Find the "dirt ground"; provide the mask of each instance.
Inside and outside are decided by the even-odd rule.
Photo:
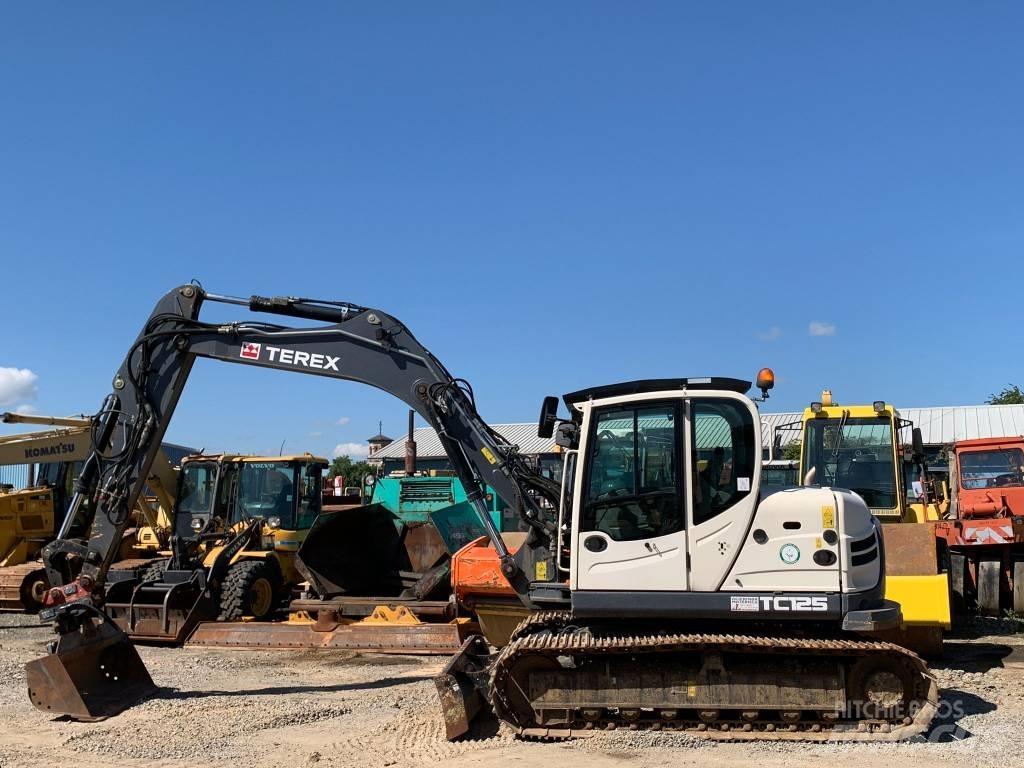
[[[1007,634],[1008,622],[994,622],[947,642],[947,658],[932,665],[938,675],[947,712],[922,742],[885,745],[732,744],[709,742],[681,734],[616,732],[570,742],[538,743],[520,741],[493,724],[484,724],[472,740],[451,744],[444,740],[431,678],[443,664],[439,658],[373,656],[342,652],[263,652],[146,648],[140,650],[162,694],[107,722],[84,724],[47,716],[30,707],[25,689],[23,663],[42,654],[51,632],[27,616],[0,613],[0,768],[145,766],[172,767],[200,765],[379,768],[389,766],[546,766],[567,762],[597,766],[749,766],[770,768],[802,764],[827,766],[838,758],[864,768],[932,768],[938,766],[1024,768],[1024,635]]]

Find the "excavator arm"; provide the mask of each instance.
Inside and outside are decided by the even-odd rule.
[[[43,557],[52,583],[64,585],[50,592],[48,617],[58,618],[63,606],[83,602],[99,605],[106,573],[114,559],[131,511],[145,485],[162,439],[196,357],[361,382],[389,392],[415,409],[436,431],[500,559],[502,570],[525,604],[532,605],[531,582],[544,582],[555,574],[552,546],[554,523],[545,514],[537,495],[557,504],[558,487],[529,467],[514,447],[489,427],[477,413],[470,385],[453,377],[399,320],[383,312],[350,304],[283,297],[241,299],[207,293],[198,285],[184,285],[166,294],[158,303],[113,379],[113,387],[95,420],[94,449],[77,481],[69,517],[73,517],[87,493],[94,493],[94,517],[88,542],[59,538],[44,549]],[[213,324],[198,320],[205,301],[247,306],[251,311],[321,321],[328,324],[299,328],[254,321]],[[516,510],[528,530],[527,543],[512,555],[492,521],[485,503],[485,485],[490,485],[511,509]],[[189,530],[173,533],[188,537]]]

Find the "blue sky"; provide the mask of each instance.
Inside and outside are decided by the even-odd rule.
[[[0,15],[0,243],[5,304],[0,379],[0,406],[58,414],[96,410],[129,344],[160,294],[194,278],[216,293],[307,295],[379,307],[401,318],[456,373],[474,382],[483,415],[492,422],[534,420],[542,395],[631,378],[712,374],[745,377],[770,364],[780,376],[771,410],[800,408],[827,385],[842,403],[886,398],[900,405],[975,404],[1010,381],[1024,384],[1020,347],[1024,186],[1023,7],[1010,3],[743,3],[139,4],[7,4]],[[245,451],[309,450],[328,454],[383,429],[397,437],[405,427],[402,403],[359,385],[207,362],[197,365],[167,436],[196,447]],[[218,308],[208,317],[231,320],[243,313]]]

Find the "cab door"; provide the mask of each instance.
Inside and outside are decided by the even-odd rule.
[[[690,557],[690,589],[698,592],[720,590],[742,547],[757,506],[757,492],[761,467],[759,420],[752,404],[745,398],[734,393],[709,391],[701,396],[690,398],[687,403],[688,453],[691,498],[689,503],[688,542]]]
[[[575,528],[574,588],[578,590],[629,591],[681,591],[687,589],[687,555],[683,471],[683,400],[679,399],[639,401],[589,408],[584,445],[586,459],[577,479]]]

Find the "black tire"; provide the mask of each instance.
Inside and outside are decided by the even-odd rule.
[[[140,578],[141,582],[162,582],[169,565],[169,559],[157,559],[150,563],[142,570]]]
[[[955,622],[962,622],[968,611],[968,599],[969,595],[968,582],[969,572],[966,555],[954,553],[950,555],[949,581],[951,586],[953,618]]]
[[[268,620],[276,611],[280,589],[280,578],[276,568],[265,560],[242,560],[231,566],[221,586],[220,597],[220,620],[231,621],[240,619],[244,616],[250,616],[258,620]]]
[[[21,600],[26,613],[37,613],[43,606],[43,601],[50,586],[45,569],[40,569],[29,574],[24,580],[21,587]]]

